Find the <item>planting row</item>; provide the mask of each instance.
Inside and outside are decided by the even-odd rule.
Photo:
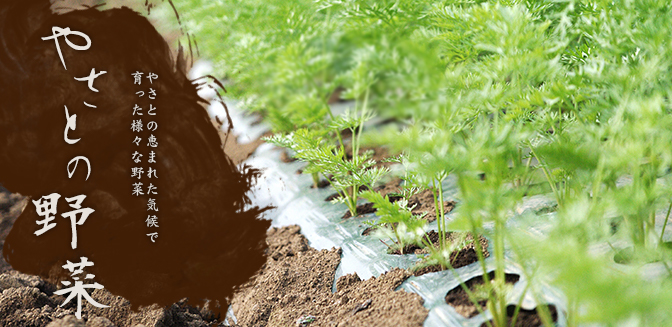
[[[362,230],[383,241],[383,251],[422,256],[417,271],[458,270],[465,251],[473,254],[482,275],[480,282],[461,280],[462,289],[478,313],[488,311],[492,326],[508,326],[525,312],[523,302],[511,304],[507,259],[516,263],[527,285],[520,291],[543,305],[544,284],[561,289],[566,298],[565,313],[569,327],[585,323],[643,325],[669,325],[672,320],[672,297],[668,222],[671,209],[672,121],[670,98],[672,79],[672,46],[669,41],[672,24],[672,4],[665,1],[432,1],[368,0],[218,1],[179,0],[175,4],[184,15],[186,27],[198,37],[201,53],[213,61],[216,75],[227,77],[231,96],[240,100],[242,109],[260,113],[277,133],[265,140],[288,150],[288,156],[300,160],[302,172],[312,177],[313,186],[331,185],[336,192],[332,202],[344,204],[352,218],[369,209],[376,215],[362,218]],[[519,211],[524,200],[542,195],[554,204],[542,210]],[[538,319],[550,326],[557,309],[538,305]],[[454,203],[447,201],[445,183],[454,181]],[[351,104],[346,111],[335,110],[343,100]]]

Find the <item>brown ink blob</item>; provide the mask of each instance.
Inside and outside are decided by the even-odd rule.
[[[39,236],[34,234],[39,228],[35,205],[30,201],[8,235],[3,251],[4,258],[15,270],[48,278],[68,260],[78,262],[83,255],[96,265],[87,269],[106,290],[129,299],[134,308],[155,303],[165,306],[187,297],[196,304],[206,299],[219,301],[224,311],[234,288],[246,282],[264,263],[265,237],[270,221],[258,219],[267,208],[253,207],[247,195],[260,171],[249,167],[236,167],[223,151],[221,141],[204,108],[195,86],[171,55],[168,45],[146,18],[127,8],[100,11],[96,9],[77,10],[60,15],[51,13],[48,0],[4,0],[0,6],[0,118],[0,185],[36,200],[52,193],[60,194],[54,228]],[[87,34],[92,46],[86,51],[72,50],[63,38],[59,39],[66,70],[60,60],[54,41],[40,39],[52,35],[53,25]],[[60,214],[73,210],[64,198],[86,194],[82,206],[96,210],[77,230],[77,249],[71,249],[71,221]],[[148,196],[132,196],[133,184],[142,181],[145,191],[150,182],[157,187],[155,197],[159,212],[147,210]],[[131,168],[137,166],[148,169],[147,154],[155,150],[157,178],[131,178]],[[72,178],[68,178],[66,166],[75,156],[86,156],[91,164],[91,176],[86,180],[86,166],[81,161]],[[132,120],[156,121],[158,130],[135,133],[131,129]],[[69,139],[80,139],[76,144],[64,142],[66,124],[65,105],[71,115],[76,114],[76,129],[68,132]],[[94,86],[99,92],[91,92],[86,83],[73,79],[88,76],[92,69],[108,72],[95,79]],[[149,213],[158,215],[159,227],[147,227],[146,220]],[[151,133],[157,138],[158,148],[145,146]],[[144,72],[141,84],[134,84],[132,73]],[[134,164],[132,154],[137,151],[143,154],[142,163]],[[80,36],[72,35],[67,38],[77,45],[85,44]],[[132,116],[135,104],[143,109],[144,116]],[[144,76],[150,72],[159,76],[151,84]],[[146,95],[150,87],[156,91],[156,99],[150,100]],[[156,108],[156,116],[146,115],[150,104]],[[146,235],[155,231],[159,233],[155,243]],[[139,146],[133,143],[135,136],[143,138]],[[138,97],[137,91],[145,91],[145,97]],[[84,102],[97,106],[87,107]]]

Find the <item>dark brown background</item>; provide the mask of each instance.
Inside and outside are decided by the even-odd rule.
[[[127,8],[101,11],[94,9],[72,11],[61,15],[52,14],[47,0],[11,0],[0,3],[0,31],[4,46],[0,52],[0,182],[7,189],[35,199],[53,192],[61,194],[55,228],[40,236],[32,234],[39,228],[34,206],[30,201],[7,237],[3,250],[4,259],[19,271],[57,280],[70,277],[61,267],[65,260],[76,261],[85,255],[96,265],[86,270],[109,291],[129,299],[134,306],[156,303],[165,306],[185,297],[197,302],[205,298],[225,302],[235,287],[249,279],[264,263],[265,232],[271,222],[258,219],[265,208],[244,208],[249,202],[247,195],[257,173],[254,169],[239,168],[224,154],[218,132],[212,125],[193,84],[185,77],[186,61],[174,58],[164,39],[144,17]],[[131,154],[137,148],[132,142],[135,135],[130,128],[134,103],[147,109],[149,102],[139,101],[135,91],[147,90],[147,79],[140,86],[134,85],[131,72],[155,72],[159,77],[152,85],[158,97],[150,102],[157,108],[157,162],[158,180],[151,181],[158,187],[159,238],[152,244],[146,234],[155,230],[145,226],[147,196],[132,197]],[[90,36],[93,45],[86,51],[74,51],[59,39],[68,70],[62,66],[53,41],[43,41],[39,38],[51,35],[51,26],[69,27]],[[81,194],[88,195],[82,205],[96,210],[83,225],[77,227],[78,249],[71,250],[70,221],[59,215],[70,210],[63,198]],[[92,165],[91,177],[85,182],[85,169],[79,168],[71,180],[67,178],[66,166],[71,157],[87,156]],[[82,138],[77,144],[69,145],[62,139],[66,123],[64,105],[77,117],[77,130],[68,132],[71,139]],[[94,85],[100,92],[91,92],[84,83],[73,78],[87,76],[92,68],[109,72],[96,79]],[[83,106],[84,100],[99,107],[94,109]],[[148,153],[150,149],[141,144],[139,152]],[[72,36],[71,41],[81,44],[78,37]],[[150,133],[143,133],[143,143]],[[143,178],[145,187],[151,180]]]

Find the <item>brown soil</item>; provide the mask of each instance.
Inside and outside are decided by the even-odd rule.
[[[386,183],[375,188],[375,190],[384,196],[389,194],[392,193],[398,193],[400,190],[400,186],[403,180],[397,177],[394,177]],[[399,199],[392,195],[391,194],[390,199],[390,200],[397,199]]]
[[[370,203],[365,203],[357,206],[356,208],[358,216],[359,217],[363,215],[373,213],[377,211],[378,210],[374,208],[374,204],[369,202]],[[352,215],[348,209],[342,217],[342,219],[352,218]]]
[[[326,197],[324,201],[327,202],[331,201],[337,198],[339,195],[338,193],[334,193]],[[359,187],[359,191],[365,191],[369,188],[363,185]]]
[[[423,218],[429,222],[435,221],[437,217],[432,192],[429,190],[425,190],[411,197],[408,206],[414,208],[411,213],[418,215],[425,214]],[[401,180],[400,178],[395,178],[385,184],[374,189],[384,196],[389,195],[390,202],[395,202],[401,199],[401,196],[394,195],[390,195],[390,193],[399,193]],[[361,215],[376,212],[371,203],[365,203],[357,207],[358,216]],[[444,214],[451,212],[454,208],[456,204],[454,201],[444,201]],[[336,192],[326,198],[325,201],[330,201],[339,196]],[[341,218],[345,219],[353,217],[348,210]],[[361,235],[369,235],[373,228],[367,228]],[[360,191],[367,190],[365,186],[360,187]]]
[[[280,161],[284,163],[288,163],[295,162],[297,159],[289,155],[287,151],[287,150],[282,149],[284,150],[281,150],[280,159]]]
[[[18,194],[12,194],[0,186],[0,254],[1,252],[6,238],[12,226],[22,211],[28,200],[29,199]],[[4,257],[0,255],[0,272],[9,271],[11,267],[4,259]]]
[[[431,190],[425,190],[412,196],[409,202],[409,206],[415,206],[412,212],[417,215],[425,213],[424,219],[426,219],[429,223],[435,221],[437,217],[434,203],[434,199]],[[395,202],[402,198],[399,196],[389,194],[391,193],[401,193],[400,185],[402,180],[398,178],[395,178],[375,189],[384,196],[389,195],[390,202]],[[454,208],[456,204],[454,201],[444,201],[444,214],[451,212]]]
[[[373,150],[374,152],[372,159],[376,160],[374,167],[389,167],[393,163],[379,162],[384,159],[389,158],[389,153],[387,148],[383,147],[365,147],[359,150],[361,154],[369,150]],[[383,185],[376,187],[376,190],[379,191],[385,189],[389,189],[389,193],[395,188],[398,190],[399,183],[402,181],[398,178],[394,178],[394,179],[387,183]],[[338,196],[337,192],[328,196],[324,201],[330,201]],[[349,144],[346,147],[346,152],[351,151]],[[365,190],[368,188],[362,185],[359,190]],[[349,154],[346,158],[353,159]],[[380,192],[384,195],[388,193],[388,192]],[[301,168],[296,172],[301,173]]]
[[[385,162],[381,162],[382,160],[390,157],[389,150],[384,147],[362,147],[358,153],[363,154],[367,151],[372,150],[374,151],[372,158],[377,163],[372,167],[389,167],[394,163]],[[345,150],[346,152],[346,157],[348,160],[352,160],[352,155],[348,154],[352,151],[349,144],[346,144]],[[285,153],[286,154],[281,154],[281,160],[284,162],[290,162],[295,161]],[[298,174],[302,174],[304,169],[299,168],[296,172]]]
[[[74,315],[77,301],[71,301],[61,308],[66,298],[53,292],[64,287],[38,277],[17,272],[0,255],[0,316],[0,326],[33,327],[116,327],[160,327],[181,326],[204,327],[217,323],[217,319],[209,309],[209,305],[200,309],[188,306],[184,300],[163,309],[157,306],[141,307],[139,311],[132,311],[130,302],[123,298],[114,295],[104,290],[96,290],[90,293],[94,300],[110,306],[109,308],[97,308],[82,299],[82,320],[77,320]],[[10,193],[0,186],[0,246],[2,245],[14,222],[20,214],[27,202],[28,198]]]
[[[373,150],[374,152],[371,158],[376,161],[375,167],[389,167],[394,163],[385,162],[381,162],[381,161],[390,157],[390,151],[388,148],[380,146],[376,147],[365,147],[360,147],[359,154],[363,154],[368,151]],[[348,161],[352,159],[352,155],[350,155],[352,148],[350,144],[346,144],[345,150]]]
[[[478,257],[473,241],[466,246],[459,250],[455,251],[450,254],[450,260],[451,264],[454,269],[466,266],[478,261]],[[438,264],[427,266],[414,270],[414,276],[420,276],[429,273],[441,271],[447,269]],[[487,251],[488,241],[484,237],[480,237],[479,240],[480,245],[484,252],[483,254],[485,259],[491,254]],[[431,231],[430,232],[436,234],[429,237],[435,246],[438,246],[438,233]],[[451,241],[455,240],[457,233],[449,233],[446,237],[447,240]],[[473,236],[469,234],[466,240],[473,240]],[[427,253],[427,250],[421,248],[420,253]],[[414,249],[415,252],[419,251]]]
[[[344,102],[345,101],[341,99],[341,95],[344,90],[345,92],[345,88],[338,86],[333,92],[330,96],[328,102],[330,104],[342,102]]]
[[[475,304],[470,300],[468,294],[464,291],[463,287],[460,285],[448,292],[445,298],[446,302],[450,305],[461,315],[467,318],[471,318],[479,314],[479,311]],[[465,282],[465,284],[471,291],[475,290],[477,285],[483,285],[484,281],[482,276],[477,276]],[[520,276],[513,274],[505,274],[505,280],[507,284],[514,284],[519,280]],[[486,310],[487,300],[482,300],[477,303],[482,311]],[[488,274],[488,275],[492,281],[494,278],[494,271]]]
[[[515,312],[515,305],[511,305],[507,307],[507,318],[508,316],[507,324],[508,326],[523,327],[541,327],[543,323],[537,312],[537,309],[527,310],[521,309],[516,320],[515,325],[511,324],[511,319]],[[551,315],[552,320],[556,323],[558,317],[557,310],[554,305],[549,305],[548,308]],[[480,327],[487,327],[487,323],[483,323]]]
[[[128,300],[110,293],[106,289],[90,292],[93,299],[111,307],[107,308],[97,308],[82,300],[82,320],[77,320],[74,315],[76,311],[76,301],[71,301],[63,307],[59,306],[65,301],[65,297],[52,294],[63,286],[52,280],[44,280],[39,277],[20,273],[15,270],[0,255],[0,309],[0,326],[43,327],[70,327],[74,326],[99,327],[162,327],[179,326],[204,327],[216,324],[221,320],[212,313],[210,303],[201,308],[186,305],[186,298],[165,308],[156,306],[142,307],[137,311],[133,311]],[[28,198],[17,194],[13,194],[0,186],[0,251],[14,223],[28,202]],[[244,145],[238,145],[235,141],[235,137],[230,137],[226,143],[225,150],[237,164],[249,156],[261,142],[257,141]],[[272,243],[271,248],[282,249],[287,247]],[[220,136],[225,140],[226,134],[220,132]]]
[[[298,225],[269,230],[267,241],[269,246],[267,262],[254,278],[234,295],[232,304],[240,326],[296,326],[299,318],[310,315],[316,318],[309,326],[348,326],[377,325],[421,326],[428,312],[422,305],[422,300],[418,295],[394,290],[411,274],[405,270],[395,269],[377,278],[362,281],[355,275],[349,275],[338,278],[336,294],[331,289],[336,269],[340,261],[340,249],[318,251],[309,247],[307,240],[300,234]],[[64,307],[60,307],[66,298],[52,294],[59,287],[36,276],[24,275],[13,270],[1,259],[0,264],[6,271],[0,275],[0,325],[7,326],[64,327],[68,326],[107,327],[155,327],[182,326],[203,327],[218,323],[218,317],[214,316],[207,305],[203,308],[192,307],[181,301],[165,308],[155,306],[141,307],[139,311],[132,311],[129,302],[104,290],[96,290],[90,294],[98,302],[110,305],[110,308],[95,308],[83,300],[82,321],[77,321],[73,316],[76,309],[76,302],[72,301]],[[0,189],[0,235],[5,235],[25,204],[25,198]]]
[[[370,226],[363,230],[363,231],[361,235],[364,236],[368,236],[372,234],[377,228],[377,226]],[[361,225],[360,226],[361,228]]]
[[[89,294],[95,301],[111,306],[107,308],[96,308],[82,298],[82,320],[77,320],[74,315],[77,309],[77,301],[71,301],[61,307],[66,298],[55,293],[57,286],[44,280],[39,277],[23,274],[16,271],[9,271],[0,275],[0,320],[0,326],[35,327],[163,327],[181,326],[206,327],[217,323],[217,319],[209,309],[209,304],[200,309],[186,305],[186,299],[164,308],[154,305],[147,307],[142,307],[137,311],[132,311],[129,301],[121,297],[115,296],[103,289],[94,291]]]
[[[411,197],[409,204],[410,207],[415,206],[411,213],[418,215],[425,213],[424,217],[428,222],[432,222],[436,220],[436,214],[433,196],[430,190],[426,190]],[[394,179],[381,186],[377,187],[376,190],[377,191],[384,196],[388,194],[390,202],[395,202],[401,199],[401,196],[394,195],[390,195],[390,193],[399,193],[402,180],[399,178],[394,178]],[[444,214],[451,212],[454,208],[456,204],[454,201],[444,201]],[[370,235],[377,227],[375,226],[365,228],[361,235],[366,236]],[[342,218],[348,218],[352,216],[348,212]],[[332,200],[329,197],[328,200]]]
[[[234,164],[238,165],[248,158],[264,141],[260,138],[246,144],[238,144],[236,135],[230,135],[229,137],[227,132],[222,131],[221,127],[222,125],[218,119],[213,119],[212,122],[217,128],[224,148],[224,152],[230,157]],[[267,132],[264,136],[270,135]]]
[[[422,305],[422,300],[418,295],[401,291],[393,291],[411,274],[404,270],[396,269],[378,277],[363,281],[355,274],[347,275],[337,279],[337,293],[331,292],[335,271],[340,261],[340,249],[318,251],[307,246],[305,238],[299,234],[299,226],[290,226],[279,229],[271,229],[268,236],[269,250],[268,261],[254,279],[234,295],[232,306],[240,326],[366,326],[421,326],[428,313]]]
[[[406,244],[403,250],[403,254],[426,254],[430,252],[423,246],[419,246],[415,244]],[[439,246],[439,232],[432,230],[424,234],[426,235],[423,237],[428,241],[435,246]],[[447,232],[445,236],[446,243],[453,242],[458,240],[459,234],[454,232]],[[487,239],[481,237],[481,243],[484,250],[487,249],[488,243]],[[402,255],[401,250],[397,249],[393,251],[388,251],[388,254]],[[470,241],[473,240],[473,236],[469,233],[466,239]],[[489,257],[489,253],[485,250],[485,257]]]
[[[257,113],[252,113],[251,116],[255,118],[250,124],[250,126],[256,126],[260,124],[264,121],[264,117],[261,114]]]
[[[325,188],[331,185],[329,181],[325,179],[323,179],[318,182],[317,187],[318,188],[320,189]],[[315,188],[315,185],[311,184],[310,188]]]
[[[411,197],[409,205],[415,205],[417,206],[411,211],[415,214],[427,213],[424,217],[428,222],[434,222],[437,218],[432,192],[429,190],[425,190]],[[444,201],[444,215],[452,211],[456,204],[454,201]]]
[[[399,192],[399,187],[402,181],[400,178],[394,177],[393,179],[382,185],[377,187],[375,190],[384,196],[393,193]],[[364,230],[361,235],[366,236],[370,235],[378,227],[374,226],[370,226],[365,229]],[[390,195],[388,199],[392,202],[395,202],[402,198],[400,196]]]

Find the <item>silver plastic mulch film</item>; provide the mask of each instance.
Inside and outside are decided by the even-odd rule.
[[[277,208],[265,214],[267,219],[271,219],[273,227],[298,225],[312,247],[319,250],[340,247],[342,251],[342,260],[336,272],[333,291],[338,277],[355,272],[362,280],[377,276],[395,267],[410,268],[420,259],[415,255],[388,255],[386,246],[376,237],[360,235],[366,227],[364,221],[377,218],[372,213],[359,218],[341,219],[348,207],[328,202],[324,199],[335,192],[332,188],[318,189],[309,188],[312,183],[311,176],[296,174],[304,164],[300,162],[284,163],[280,160],[281,150],[269,144],[262,144],[245,163],[264,171],[251,196],[254,204],[259,206],[272,205]],[[447,270],[408,278],[399,289],[420,294],[429,313],[424,323],[424,327],[453,326],[475,327],[492,318],[487,311],[472,318],[464,318],[445,302],[447,292],[460,286],[460,282],[480,276],[482,271],[478,262],[452,271]],[[253,125],[254,118],[245,116],[233,100],[227,99],[226,103],[233,120],[238,143],[247,143],[259,137],[270,128],[262,124]],[[558,310],[558,326],[565,326],[565,302],[561,294],[550,286],[542,284],[537,291],[544,303],[555,305]],[[507,257],[506,273],[518,274],[520,278],[508,296],[508,304],[517,304],[526,288],[527,282],[521,267]],[[513,216],[537,212],[552,205],[552,201],[542,195],[526,199]],[[446,200],[456,200],[457,189],[454,178],[448,177],[444,183],[444,196]],[[522,301],[523,309],[534,309],[538,303],[528,291]],[[215,102],[209,109],[211,116],[224,117],[224,107]],[[488,257],[485,263],[491,272],[495,267],[493,259]],[[235,313],[229,310],[227,314],[227,322],[235,322]],[[332,109],[336,112],[343,112],[348,105],[342,104]],[[428,224],[427,230],[436,230],[437,221]],[[526,230],[528,232],[542,232],[543,226]],[[515,229],[515,216],[510,222]],[[447,220],[452,216],[448,212]]]

